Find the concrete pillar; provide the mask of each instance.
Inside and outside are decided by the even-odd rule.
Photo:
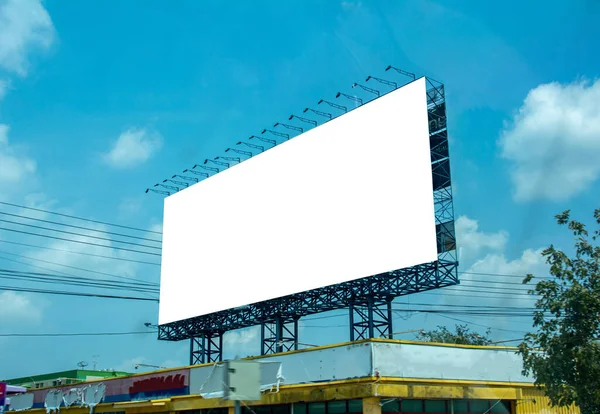
[[[363,414],[381,414],[382,410],[381,411],[380,398],[378,397],[366,397],[368,398],[363,398]]]

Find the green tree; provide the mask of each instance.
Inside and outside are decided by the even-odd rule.
[[[582,414],[600,413],[600,346],[598,341],[600,324],[600,249],[598,242],[600,230],[596,230],[590,236],[585,225],[570,218],[570,210],[556,216],[559,225],[567,225],[575,237],[574,251],[571,256],[551,245],[542,253],[550,267],[550,277],[538,281],[530,293],[538,295],[533,321],[534,332],[527,334],[518,349],[524,360],[523,374],[527,375],[532,374],[537,385],[542,388],[554,406],[578,405]],[[596,224],[600,224],[600,208],[593,213]],[[529,275],[524,279],[523,284],[531,283],[534,275]]]
[[[467,325],[456,325],[455,332],[449,331],[446,327],[438,326],[435,330],[427,331],[422,331],[417,334],[418,339],[426,342],[430,342],[469,345],[490,345],[492,342],[489,336],[490,332],[489,328],[483,335],[475,332],[471,332]]]

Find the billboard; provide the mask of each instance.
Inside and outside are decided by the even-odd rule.
[[[437,260],[436,234],[425,78],[413,82],[198,183],[165,199],[164,212],[159,321],[161,325],[198,316]]]

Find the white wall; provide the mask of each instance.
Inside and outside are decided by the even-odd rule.
[[[531,378],[521,375],[522,359],[513,350],[499,349],[485,349],[459,348],[443,346],[383,343],[374,343],[373,364],[374,369],[379,371],[381,376],[392,377],[434,379],[475,380],[488,381],[515,382],[534,382]]]

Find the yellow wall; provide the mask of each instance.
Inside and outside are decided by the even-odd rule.
[[[543,392],[537,389],[530,387],[526,388],[523,388],[521,392],[521,397],[516,406],[516,414],[579,414],[580,410],[576,407],[551,407],[549,403],[549,399],[545,396]]]

